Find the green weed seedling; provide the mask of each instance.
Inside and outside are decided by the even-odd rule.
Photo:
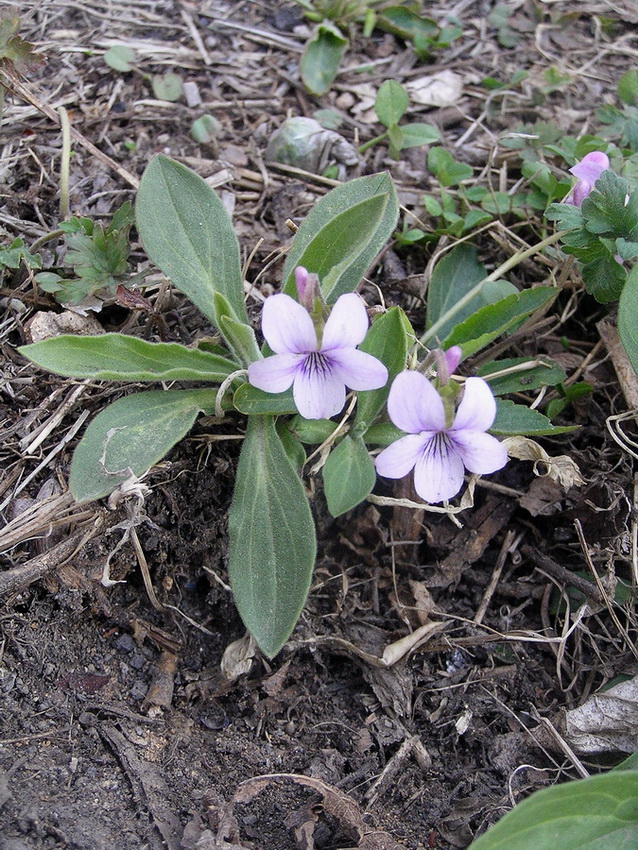
[[[119,284],[136,282],[131,275],[128,259],[130,251],[129,232],[134,220],[132,204],[127,201],[115,212],[109,225],[105,227],[86,217],[73,217],[61,223],[58,234],[63,236],[67,250],[64,259],[65,265],[72,268],[74,277],[65,277],[57,272],[43,271],[35,276],[36,281],[43,290],[52,294],[62,304],[77,304],[87,297],[105,290],[112,295]]]
[[[301,79],[310,93],[317,95],[325,94],[331,87],[350,42],[349,34],[354,26],[361,26],[364,37],[369,36],[375,28],[394,34],[411,44],[418,57],[423,60],[429,59],[434,50],[446,47],[462,34],[459,24],[453,21],[442,27],[422,13],[418,3],[393,3],[386,0],[297,0],[308,19],[317,25],[306,45],[300,64]]]
[[[398,160],[400,156],[400,152],[408,148],[432,144],[440,139],[440,134],[436,127],[426,123],[420,122],[407,123],[399,126],[399,122],[405,114],[409,105],[409,96],[405,88],[395,80],[386,80],[380,87],[375,101],[374,108],[380,122],[387,128],[385,132],[361,145],[358,151],[362,154],[371,147],[386,140],[389,142],[389,154],[393,159]]]

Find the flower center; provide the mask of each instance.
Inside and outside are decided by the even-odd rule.
[[[315,374],[322,375],[328,374],[331,370],[331,362],[325,355],[320,352],[310,352],[303,361],[302,366],[303,372],[307,375]]]

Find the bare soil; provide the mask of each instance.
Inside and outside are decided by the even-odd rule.
[[[147,478],[152,494],[140,503],[76,505],[67,493],[68,468],[84,419],[129,388],[66,380],[37,371],[15,352],[34,313],[60,314],[60,307],[20,269],[2,278],[0,420],[0,849],[13,850],[142,848],[295,850],[463,848],[515,803],[539,787],[581,775],[582,763],[560,737],[560,714],[611,680],[637,671],[632,600],[613,608],[612,577],[631,585],[635,523],[633,460],[605,423],[630,407],[596,323],[614,316],[574,286],[566,288],[552,314],[502,348],[509,356],[546,354],[563,364],[572,380],[589,381],[594,392],[566,409],[559,422],[581,426],[569,436],[542,441],[550,456],[567,455],[578,465],[584,484],[566,489],[527,462],[514,461],[476,489],[475,506],[458,517],[369,503],[335,521],[328,515],[316,480],[314,502],[320,552],[309,602],[287,647],[270,663],[249,645],[226,583],[227,515],[243,422],[204,420]],[[518,160],[502,155],[497,139],[522,124],[553,120],[566,135],[594,131],[594,109],[614,100],[617,81],[638,54],[638,18],[631,2],[509,2],[516,45],[504,48],[487,19],[492,2],[424,3],[438,21],[453,13],[462,23],[464,36],[423,65],[398,37],[357,34],[331,94],[311,98],[298,83],[297,67],[304,40],[298,8],[284,3],[6,0],[3,6],[23,17],[23,33],[48,59],[8,95],[2,128],[0,233],[4,244],[21,235],[29,245],[58,226],[60,135],[56,109],[65,105],[77,133],[71,167],[71,212],[105,220],[133,191],[150,157],[159,150],[190,166],[216,186],[231,209],[248,265],[247,276],[265,294],[277,287],[289,219],[299,221],[330,184],[263,164],[267,140],[288,114],[311,115],[318,107],[335,106],[345,114],[344,136],[362,143],[380,130],[358,119],[359,85],[452,70],[462,80],[462,93],[450,106],[411,108],[410,118],[439,125],[445,146],[505,190],[519,180]],[[370,273],[363,295],[404,306],[417,328],[424,323],[419,285],[430,270],[431,249],[391,246]],[[363,156],[358,174],[390,169],[404,205],[427,222],[419,197],[433,186],[421,148],[408,151],[397,164],[380,145]],[[205,319],[176,292],[154,301],[166,338],[187,343],[210,332]],[[482,260],[492,269],[518,248],[514,235],[536,224],[507,221],[476,239]],[[102,327],[157,339],[155,318],[112,301],[96,316]],[[203,105],[155,100],[147,76],[168,70],[197,85]],[[104,64],[103,53],[114,42],[135,47],[139,71],[120,74]],[[190,137],[191,122],[206,111],[222,122],[217,142],[201,146]],[[492,98],[480,84],[486,76],[507,80],[520,68],[529,73],[523,86]],[[385,648],[429,625],[427,637],[389,666],[381,661]],[[540,281],[556,270],[531,261],[513,274],[520,283]],[[571,79],[549,92],[545,71],[553,65]],[[377,494],[411,496],[409,489],[379,487]],[[44,264],[54,266],[52,244],[43,245]],[[99,583],[109,556],[111,588]],[[258,328],[260,301],[248,303]],[[147,262],[135,242],[133,265]]]

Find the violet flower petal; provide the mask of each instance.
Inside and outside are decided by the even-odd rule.
[[[605,153],[598,151],[593,151],[588,154],[579,162],[569,169],[570,173],[593,186],[596,181],[604,171],[610,169],[610,162],[609,158]]]
[[[316,419],[329,418],[340,412],[344,407],[346,394],[344,384],[337,372],[331,366],[331,362],[322,354],[310,354],[298,368],[293,385],[293,396],[299,413],[306,419]]]
[[[382,362],[372,355],[353,348],[346,349],[332,349],[325,354],[332,362],[335,372],[347,387],[356,391],[379,389],[387,384],[388,376],[388,371]]]
[[[267,298],[264,304],[262,315],[262,332],[270,348],[277,354],[301,354],[316,351],[318,347],[316,332],[310,315],[299,303],[289,296],[283,293],[278,293]]]
[[[274,355],[251,363],[248,367],[248,379],[252,385],[266,392],[273,393],[283,392],[290,387],[300,366],[304,359],[304,355],[287,353]]]
[[[482,378],[470,377],[465,382],[463,396],[457,410],[451,432],[455,432],[466,429],[480,431],[487,431],[493,423],[496,415],[496,403],[490,387]]]
[[[364,302],[356,293],[349,293],[339,297],[333,307],[323,329],[322,346],[323,351],[334,349],[349,348],[354,347],[363,341],[369,326],[368,318]]]
[[[406,432],[415,434],[424,431],[441,431],[445,429],[445,413],[441,397],[424,375],[414,371],[403,371],[394,379],[389,394],[387,406],[389,416],[391,420],[397,427]]]
[[[466,469],[472,473],[485,474],[492,473],[502,468],[508,462],[508,455],[505,446],[497,439],[491,435],[476,431],[464,430],[455,432],[450,435]]]
[[[397,440],[380,452],[375,461],[377,473],[384,477],[395,479],[404,477],[413,469],[425,447],[434,436],[431,432],[423,434],[409,434]]]
[[[414,483],[416,491],[422,499],[429,503],[435,503],[450,499],[457,494],[463,485],[464,467],[462,459],[447,435],[439,433],[432,438],[420,455],[415,467],[414,476]]]

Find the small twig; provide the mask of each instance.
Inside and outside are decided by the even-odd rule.
[[[521,547],[521,555],[532,562],[534,566],[548,573],[568,586],[574,587],[585,595],[585,597],[598,603],[604,603],[604,598],[595,585],[558,563],[549,557],[539,552],[531,546],[526,545]]]
[[[60,106],[58,110],[62,135],[62,143],[60,173],[60,216],[61,220],[67,220],[70,216],[70,194],[69,190],[70,178],[70,169],[71,147],[70,123],[66,107]]]
[[[475,624],[481,624],[501,576],[507,557],[511,550],[517,533],[509,529],[504,539],[489,583],[486,589],[474,619]]]
[[[68,538],[42,554],[13,569],[0,572],[0,594],[17,592],[48,574],[68,561],[81,549],[88,540],[101,530],[105,523],[105,518],[101,513],[88,530],[79,530]]]
[[[61,124],[60,117],[52,107],[42,100],[18,79],[8,74],[6,70],[0,71],[0,87],[4,86],[9,90],[33,106],[57,125]],[[139,189],[139,179],[94,145],[80,132],[71,126],[70,131],[71,137],[104,164],[110,168],[135,189]]]

